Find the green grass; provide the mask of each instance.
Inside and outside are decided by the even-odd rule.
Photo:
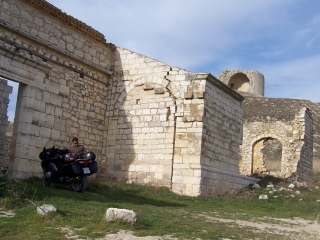
[[[72,192],[69,186],[55,185],[49,188],[42,187],[40,179],[34,178],[23,181],[12,180],[1,185],[4,181],[0,179],[0,210],[13,210],[17,214],[11,218],[0,217],[0,239],[66,239],[65,234],[58,228],[69,227],[75,231],[79,238],[86,239],[102,238],[108,233],[115,233],[121,229],[133,231],[136,236],[159,236],[170,235],[179,239],[220,239],[224,238],[235,239],[287,239],[280,235],[274,234],[258,233],[249,228],[243,230],[233,223],[220,221],[212,221],[211,218],[216,217],[228,220],[236,218],[245,221],[263,217],[278,218],[289,218],[298,217],[313,220],[320,214],[319,203],[315,201],[319,199],[320,190],[303,186],[295,190],[301,191],[301,195],[294,198],[289,196],[293,192],[281,191],[271,194],[267,188],[255,189],[248,189],[235,196],[203,197],[190,197],[177,195],[164,188],[113,183],[114,182],[101,182],[89,181],[89,187],[85,193]],[[138,214],[137,223],[133,225],[119,221],[109,222],[104,221],[105,211],[111,207],[129,209],[133,210]],[[58,210],[46,216],[37,215],[36,207],[43,204],[53,204]],[[275,182],[278,188],[282,186],[287,188],[289,183],[280,182],[276,179],[267,179]],[[259,194],[269,194],[269,200],[258,200]]]

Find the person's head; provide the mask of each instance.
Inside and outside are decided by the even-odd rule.
[[[78,141],[79,143],[78,138],[74,137],[72,140],[72,142],[74,145],[78,145]]]

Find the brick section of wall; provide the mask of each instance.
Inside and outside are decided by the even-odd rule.
[[[0,78],[0,170],[3,166],[3,165],[6,153],[5,148],[6,144],[5,137],[6,130],[9,125],[8,116],[7,117],[7,112],[9,101],[9,96],[11,92],[12,94],[12,87],[8,85],[7,84],[7,80]]]

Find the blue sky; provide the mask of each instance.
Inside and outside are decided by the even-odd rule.
[[[258,70],[265,76],[265,97],[308,99],[315,102],[320,102],[320,0],[314,0],[198,0],[98,0],[49,0],[50,3],[104,34],[108,42],[154,58],[173,66],[181,67],[194,72],[209,72],[218,77],[224,69]]]

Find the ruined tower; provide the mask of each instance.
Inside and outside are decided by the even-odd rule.
[[[244,92],[251,93],[257,95],[264,96],[264,75],[259,72],[255,70],[224,70],[219,77],[220,80],[227,85],[232,89],[240,92]]]

